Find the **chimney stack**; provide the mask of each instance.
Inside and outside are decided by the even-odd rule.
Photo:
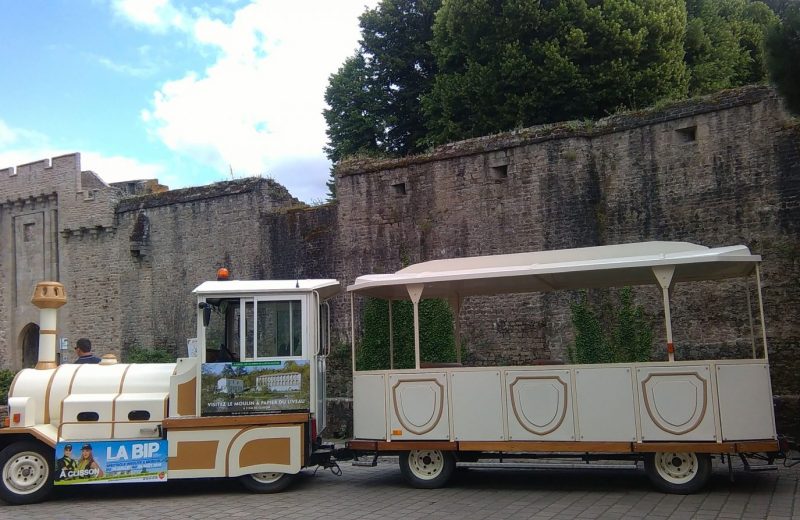
[[[39,355],[35,369],[47,369],[56,368],[56,343],[57,309],[66,304],[66,295],[64,287],[61,283],[45,281],[37,284],[32,297],[31,302],[40,309],[40,318]]]

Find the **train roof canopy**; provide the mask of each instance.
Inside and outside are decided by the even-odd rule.
[[[211,281],[204,282],[192,291],[198,295],[220,297],[255,296],[260,294],[279,293],[307,293],[313,291],[317,291],[323,301],[341,292],[341,285],[337,280],[331,279],[301,279],[299,280],[245,280]]]
[[[424,286],[422,297],[427,298],[515,293],[657,284],[652,268],[663,266],[675,266],[673,282],[712,280],[745,276],[752,273],[762,257],[753,254],[743,245],[713,248],[685,242],[668,242],[654,241],[634,243],[547,251],[435,260],[412,265],[391,274],[377,274],[360,276],[346,289],[366,296],[396,299],[409,299],[407,285],[420,284]]]

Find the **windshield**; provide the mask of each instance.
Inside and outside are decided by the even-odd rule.
[[[210,299],[205,300],[212,310],[210,321],[204,329],[207,362],[247,361],[278,358],[293,358],[302,357],[304,353],[303,320],[302,302],[298,299],[288,300],[255,300],[251,298]]]

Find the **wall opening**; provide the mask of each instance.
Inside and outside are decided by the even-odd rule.
[[[497,181],[501,181],[507,179],[508,175],[508,164],[493,166],[490,167],[490,175],[493,180]]]
[[[394,194],[397,195],[405,195],[406,193],[406,186],[405,182],[401,182],[401,183],[392,184],[392,189]]]
[[[22,355],[22,364],[23,368],[34,368],[38,360],[39,335],[40,329],[38,325],[34,323],[30,323],[25,326],[20,334],[19,342]]]
[[[696,125],[693,126],[682,128],[676,130],[679,140],[679,142],[684,143],[692,142],[696,141],[696,132],[697,128]]]

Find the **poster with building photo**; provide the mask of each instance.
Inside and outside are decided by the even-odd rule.
[[[290,360],[286,361],[266,361],[215,363],[203,363],[201,375],[201,415],[206,416],[234,415],[270,413],[285,411],[307,411],[310,407],[310,365],[308,360]]]

